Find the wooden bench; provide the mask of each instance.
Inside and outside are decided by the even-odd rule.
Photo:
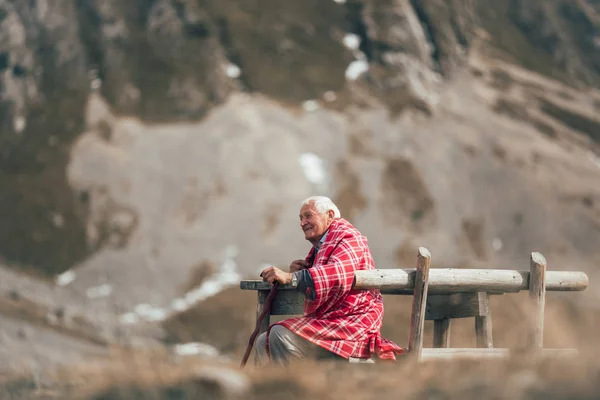
[[[418,249],[416,269],[387,269],[364,271],[356,271],[355,290],[379,289],[384,295],[409,295],[413,297],[407,353],[418,360],[468,358],[497,358],[511,355],[510,349],[498,349],[493,347],[491,307],[489,301],[490,295],[500,295],[528,290],[530,302],[530,327],[526,350],[528,354],[539,355],[566,356],[577,354],[577,349],[543,349],[543,336],[545,296],[547,291],[584,291],[589,283],[586,273],[567,271],[547,271],[545,258],[539,253],[531,253],[529,271],[490,269],[430,269],[431,254],[428,249],[422,247]],[[304,296],[289,285],[280,285],[271,307],[270,316],[290,316],[303,314]],[[474,327],[477,339],[477,348],[455,349],[449,347],[451,319],[475,317]],[[260,280],[245,280],[240,282],[241,290],[257,290],[257,316],[261,313],[271,286]],[[422,344],[425,320],[434,320],[433,347],[424,349]],[[271,320],[267,315],[260,329],[261,333],[267,330]]]

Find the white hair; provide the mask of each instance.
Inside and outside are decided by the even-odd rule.
[[[341,214],[337,206],[333,202],[330,198],[323,196],[313,196],[306,199],[302,202],[301,207],[305,205],[313,204],[318,213],[326,213],[330,210],[334,210],[334,218],[340,218]]]

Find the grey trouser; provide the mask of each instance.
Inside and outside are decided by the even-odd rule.
[[[287,365],[292,361],[297,360],[311,359],[326,360],[345,360],[344,358],[328,351],[310,342],[280,325],[275,325],[270,328],[269,343],[269,349],[272,362],[276,364]],[[265,365],[269,363],[269,357],[266,351],[266,331],[257,338],[255,345],[255,365]]]

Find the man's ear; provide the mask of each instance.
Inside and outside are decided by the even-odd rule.
[[[333,221],[335,213],[334,210],[328,210],[328,215]]]

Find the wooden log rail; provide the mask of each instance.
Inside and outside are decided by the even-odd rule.
[[[450,269],[432,268],[429,272],[428,294],[447,294],[471,292],[502,293],[514,293],[524,290],[529,290],[529,281],[530,271],[487,269]],[[373,289],[380,289],[382,294],[413,295],[416,271],[416,267],[409,269],[385,269],[356,272],[356,282],[354,289],[360,290]],[[589,282],[588,277],[584,272],[570,271],[547,271],[545,275],[546,291],[584,291],[588,286]],[[270,285],[266,282],[255,280],[247,280],[240,283],[240,289],[245,290],[270,290]],[[289,285],[280,285],[279,290],[295,290]]]
[[[432,268],[429,272],[429,294],[449,294],[463,292],[513,293],[529,289],[530,271],[487,269],[446,269]],[[380,289],[385,294],[413,294],[415,283],[416,268],[410,269],[399,269],[360,271],[356,271],[356,283],[354,288],[359,290],[368,289]],[[560,271],[547,271],[545,277],[546,291],[582,291],[586,289],[589,283],[587,275],[582,272]]]

